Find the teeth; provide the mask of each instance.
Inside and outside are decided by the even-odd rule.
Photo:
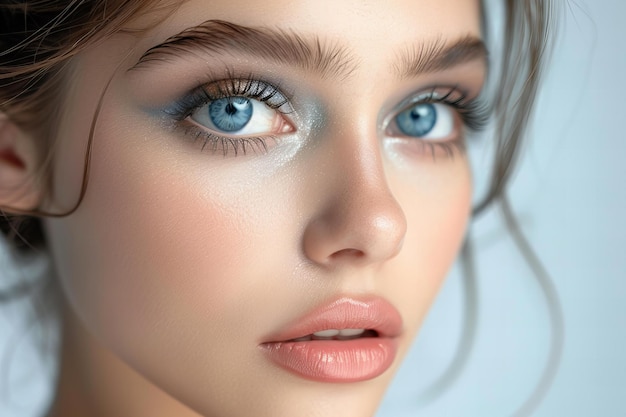
[[[294,339],[291,341],[297,342],[301,342],[315,340],[345,340],[354,339],[366,333],[366,329],[344,329],[340,330],[336,329],[328,329],[322,331],[316,332],[312,334]]]
[[[305,336],[298,338],[292,340],[295,342],[310,341],[312,340],[311,336]]]
[[[321,337],[332,337],[336,336],[340,334],[340,331],[335,329],[328,329],[330,330],[326,330],[318,332],[313,333],[314,336]]]
[[[338,332],[339,337],[340,336],[347,337],[360,335],[364,333],[366,329],[343,329]]]
[[[329,329],[322,331],[313,333],[313,337],[317,339],[331,339],[336,337],[340,339],[349,338],[353,338],[362,335],[365,331],[365,329],[344,329],[340,330],[334,329]]]

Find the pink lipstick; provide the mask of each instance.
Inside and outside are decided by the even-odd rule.
[[[397,352],[397,340],[402,330],[402,320],[397,310],[385,300],[377,297],[362,299],[344,297],[316,309],[298,320],[284,330],[268,337],[268,341],[260,345],[269,359],[280,367],[304,378],[322,382],[352,382],[368,380],[377,377],[388,369],[392,364]]]

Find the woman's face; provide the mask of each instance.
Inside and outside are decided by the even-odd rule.
[[[72,311],[95,339],[124,364],[197,412],[209,416],[371,416],[417,331],[462,242],[470,209],[471,181],[463,144],[464,126],[476,120],[474,100],[482,87],[485,71],[478,0],[308,1],[267,0],[262,2],[190,0],[147,33],[119,33],[76,57],[69,72],[55,156],[50,206],[59,210],[70,208],[77,200],[90,126],[102,91],[107,88],[96,124],[88,190],[79,210],[66,218],[45,221],[56,270]],[[129,25],[139,27],[161,16],[156,10]],[[146,52],[182,31],[178,39]]]

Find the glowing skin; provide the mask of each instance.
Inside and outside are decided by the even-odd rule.
[[[49,209],[61,210],[73,206],[79,191],[86,140],[100,94],[111,79],[97,123],[88,191],[78,211],[67,218],[45,220],[55,268],[68,303],[65,313],[64,358],[58,396],[50,415],[218,417],[265,416],[371,416],[416,333],[462,243],[470,209],[471,181],[466,156],[454,146],[434,147],[404,135],[393,123],[404,101],[431,93],[436,86],[440,97],[456,86],[471,99],[479,93],[485,76],[484,59],[472,59],[449,68],[402,76],[394,69],[407,46],[437,41],[450,44],[469,36],[481,38],[478,0],[312,1],[190,1],[182,5],[172,16],[140,37],[120,33],[75,58],[63,107]],[[399,313],[402,326],[391,368],[375,377],[356,382],[326,382],[307,379],[271,362],[259,346],[299,318],[342,297],[386,299]],[[188,128],[202,123],[202,115],[178,123],[165,111],[196,87],[223,78],[227,72],[272,83],[289,98],[293,111],[261,126],[276,126],[275,139],[267,139],[267,153],[256,147],[245,154],[202,149],[202,140],[194,142]],[[317,37],[326,45],[343,44],[353,66],[345,75],[322,74],[295,65],[259,60],[240,51],[210,54],[203,50],[131,69],[145,51],[184,30],[215,18],[248,27],[292,30],[308,40]],[[460,117],[443,113],[438,132],[462,130]],[[138,27],[153,17],[139,17]]]

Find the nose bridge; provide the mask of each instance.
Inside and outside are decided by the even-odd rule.
[[[369,263],[382,261],[396,255],[401,247],[406,230],[406,219],[402,209],[390,190],[384,170],[379,141],[375,132],[366,128],[358,129],[353,126],[350,132],[344,130],[339,137],[335,135],[323,152],[325,158],[323,177],[324,196],[306,228],[304,238],[304,249],[307,256],[317,263],[329,265],[347,262]]]
[[[345,211],[356,213],[356,217],[362,217],[362,221],[376,222],[380,223],[385,218],[394,215],[396,210],[400,210],[399,205],[391,193],[384,170],[381,156],[377,144],[368,145],[358,141],[356,146],[347,146],[342,154],[337,154],[338,159],[337,164],[338,170],[335,174],[335,180],[337,184],[337,192],[335,196],[338,212]]]

